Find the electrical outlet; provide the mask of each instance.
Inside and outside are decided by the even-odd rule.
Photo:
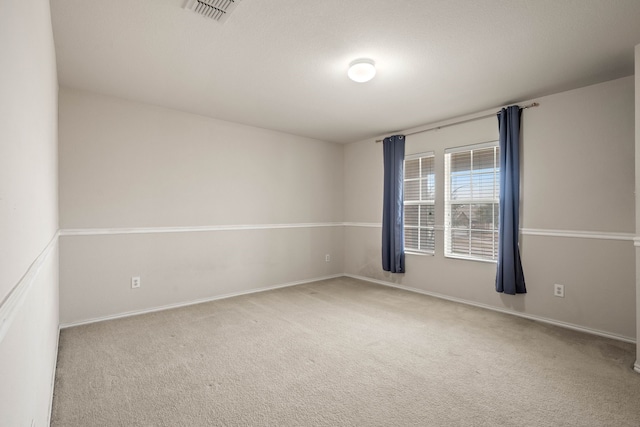
[[[555,284],[554,287],[554,296],[564,298],[564,285],[560,284]]]
[[[131,278],[131,288],[134,289],[139,288],[141,284],[141,280],[139,276],[137,276]]]
[[[325,256],[325,260],[327,263],[330,262],[330,254],[326,254]]]

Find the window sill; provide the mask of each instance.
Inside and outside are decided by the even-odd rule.
[[[479,262],[484,263],[497,264],[497,260],[484,259],[480,258],[471,257],[467,257],[460,255],[449,255],[445,254],[445,258],[456,259],[462,260]]]
[[[435,254],[435,252],[425,252],[409,251],[405,250],[405,254],[409,255],[428,256],[434,256]]]

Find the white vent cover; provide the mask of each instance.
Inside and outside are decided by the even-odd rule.
[[[203,16],[220,22],[224,22],[240,0],[185,0],[184,8],[192,11]]]

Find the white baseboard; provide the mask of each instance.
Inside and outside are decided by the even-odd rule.
[[[53,364],[53,368],[50,387],[50,397],[48,415],[47,425],[51,425],[51,421],[53,406],[53,401],[55,384],[55,380],[57,368],[58,351],[59,347],[60,328],[58,325],[56,338]]]
[[[518,312],[468,300],[449,296],[433,292],[358,275],[348,274],[337,274],[265,287],[257,288],[178,303],[104,316],[79,321],[60,323],[60,329],[133,316],[176,308],[244,295],[262,292],[319,281],[342,277],[348,277],[421,294],[494,311],[545,323],[564,328],[630,343],[637,343],[634,338],[628,337],[573,324],[539,316]],[[635,370],[640,373],[640,361],[635,364]]]
[[[342,274],[332,275],[308,279],[271,286],[258,288],[209,297],[178,303],[165,305],[151,308],[131,311],[112,315],[104,316],[78,321],[62,323],[60,325],[61,329],[88,324],[149,313],[171,309],[193,305],[228,298],[267,291],[293,286],[319,281],[342,277],[345,276]]]
[[[349,274],[345,274],[345,276],[386,286],[426,295],[459,303],[473,306],[516,316],[564,328],[630,343],[636,343],[636,340],[632,338],[569,323],[543,317],[514,311],[472,301],[436,293],[381,280],[374,279],[363,276]],[[640,373],[640,365],[636,361],[635,370]]]
[[[640,374],[640,359],[638,359],[634,364],[634,371]]]

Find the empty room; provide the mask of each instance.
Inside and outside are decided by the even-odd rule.
[[[0,0],[0,427],[87,426],[640,426],[640,219],[640,33],[639,0],[326,0]]]

